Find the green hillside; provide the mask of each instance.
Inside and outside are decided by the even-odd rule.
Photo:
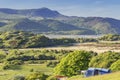
[[[38,20],[40,21],[33,20],[26,18],[21,19],[17,18],[19,19],[15,19],[8,21],[10,20],[6,20],[9,22],[5,23],[7,24],[0,27],[0,31],[4,32],[5,31],[12,31],[16,30],[25,31],[29,31],[35,33],[47,33],[56,34],[54,33],[59,34],[95,34],[95,32],[91,30],[82,28],[79,28],[75,26],[68,24],[55,20],[48,19]]]
[[[0,27],[0,31],[7,31],[12,30],[10,31],[15,30],[27,31],[36,32],[44,32],[52,30],[51,29],[44,25],[36,22],[32,20],[26,19],[17,19],[15,20],[14,20],[6,25],[2,27]]]
[[[70,80],[120,80],[120,72],[117,72],[113,73],[104,75],[96,76],[93,77],[83,78],[81,76],[77,76],[67,79]]]
[[[98,34],[106,34],[111,33],[116,34],[120,34],[120,20],[109,18],[95,17],[76,17],[74,18],[69,18],[66,20],[62,20],[63,22],[77,26],[81,28],[81,27],[84,28],[90,29],[93,30]]]
[[[41,20],[40,23],[45,25],[56,31],[66,31],[75,30],[79,30],[83,28],[79,28],[75,26],[68,24],[60,22],[60,21],[48,19],[44,19],[46,20]]]

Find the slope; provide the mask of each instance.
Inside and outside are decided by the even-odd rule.
[[[53,17],[51,18],[55,17],[64,16],[62,15],[58,12],[53,10],[51,10],[47,8],[31,9],[14,9],[4,8],[0,8],[0,12],[7,14],[16,15],[14,14],[19,15],[21,15],[29,17],[31,17],[35,16],[33,17],[37,16],[46,18],[50,18]]]
[[[80,76],[73,77],[67,80],[120,80],[120,72],[116,72],[114,73],[103,75],[92,77],[85,78],[81,78],[81,76],[79,77]]]
[[[70,18],[66,20],[62,20],[63,22],[77,26],[84,28],[90,29],[93,30],[98,34],[110,34],[108,33],[116,34],[120,34],[120,20],[109,18],[95,17],[74,17],[76,18],[71,18],[70,20]]]
[[[0,31],[12,31],[17,30],[26,31],[37,32],[35,33],[40,32],[44,32],[52,30],[51,29],[44,25],[36,22],[32,20],[26,19],[17,19],[17,20],[10,23],[2,27],[0,27]]]

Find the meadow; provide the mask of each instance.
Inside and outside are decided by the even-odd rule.
[[[14,76],[19,75],[24,75],[22,76],[30,74],[34,72],[38,71],[42,73],[44,73],[48,75],[52,74],[52,72],[53,68],[48,67],[47,68],[45,64],[29,64],[23,65],[19,65],[13,66],[15,67],[13,68],[17,70],[4,70],[2,68],[3,65],[1,63],[0,68],[0,80],[12,80]],[[34,71],[31,71],[32,70]]]

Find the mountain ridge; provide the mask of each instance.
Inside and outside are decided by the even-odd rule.
[[[53,34],[57,32],[61,34],[62,33],[67,33],[74,34],[72,33],[79,34],[87,34],[85,33],[94,34],[120,34],[120,20],[112,18],[104,17],[86,17],[68,16],[64,15],[59,13],[58,11],[52,10],[48,8],[30,9],[14,9],[4,8],[0,8],[0,31],[13,30],[11,29],[20,30],[36,32],[37,29],[38,31],[38,33],[45,32],[52,32]],[[22,22],[20,22],[20,20],[25,20]]]
[[[39,16],[49,18],[49,17],[53,17],[64,16],[62,15],[58,12],[57,11],[46,8],[30,9],[14,9],[4,8],[0,8],[0,12],[8,14],[16,14],[28,16]]]

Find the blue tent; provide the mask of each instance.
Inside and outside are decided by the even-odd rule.
[[[110,69],[98,68],[88,68],[88,70],[86,71],[84,76],[87,77],[91,76],[100,75],[111,73],[111,70]]]

